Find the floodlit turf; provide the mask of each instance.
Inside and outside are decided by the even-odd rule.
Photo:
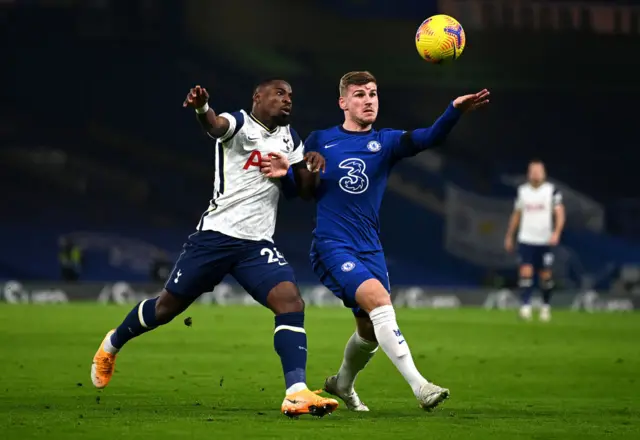
[[[409,389],[381,350],[358,380],[359,394],[372,410],[369,414],[348,413],[342,405],[331,417],[289,420],[278,412],[284,394],[279,361],[272,348],[273,320],[268,311],[257,307],[238,308],[194,307],[166,327],[132,341],[119,355],[116,374],[107,390],[94,390],[89,375],[92,356],[105,332],[119,323],[129,307],[92,305],[20,306],[1,304],[0,317],[0,439],[44,438],[103,439],[320,439],[561,439],[640,438],[640,314],[582,314],[557,311],[551,324],[517,322],[514,313],[474,309],[454,310],[398,310],[399,321],[420,369],[435,382],[451,389],[452,398],[432,414],[420,410]],[[348,310],[309,308],[306,327],[309,337],[309,386],[318,388],[340,364],[344,344],[353,328]],[[194,324],[188,328],[182,321],[190,315]]]

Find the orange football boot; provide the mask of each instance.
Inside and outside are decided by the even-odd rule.
[[[314,392],[308,389],[287,395],[284,400],[281,407],[281,412],[288,417],[295,418],[305,414],[309,414],[313,416],[322,417],[333,412],[339,406],[338,401],[318,395],[320,391]]]
[[[93,359],[91,371],[91,377],[94,387],[101,389],[106,387],[111,379],[115,369],[116,354],[112,354],[104,350],[104,342],[116,331],[111,329],[107,334],[101,343]]]

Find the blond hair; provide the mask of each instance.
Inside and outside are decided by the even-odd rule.
[[[345,96],[347,90],[350,85],[356,85],[361,86],[372,82],[377,84],[376,78],[368,71],[353,71],[347,73],[340,78],[339,88],[340,96]]]

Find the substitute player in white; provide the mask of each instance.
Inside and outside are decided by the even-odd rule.
[[[533,276],[537,273],[538,286],[543,293],[543,305],[540,311],[540,320],[547,321],[551,320],[550,303],[554,283],[552,277],[552,267],[554,259],[553,249],[559,242],[565,222],[565,214],[561,192],[551,183],[546,181],[546,173],[544,164],[539,160],[533,160],[529,163],[528,172],[528,182],[519,186],[514,208],[505,239],[505,248],[509,253],[514,250],[514,234],[518,229],[518,250],[520,263],[519,272],[522,305],[519,312],[522,319],[528,320],[532,318],[531,296],[535,285]]]

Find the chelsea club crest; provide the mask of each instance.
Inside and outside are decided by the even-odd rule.
[[[372,140],[374,141],[370,141],[367,145],[368,150],[372,152],[377,152],[381,149],[381,145],[378,141]]]
[[[355,267],[355,263],[350,261],[346,261],[348,262],[343,263],[341,267],[341,270],[344,272],[348,272],[354,269]]]

